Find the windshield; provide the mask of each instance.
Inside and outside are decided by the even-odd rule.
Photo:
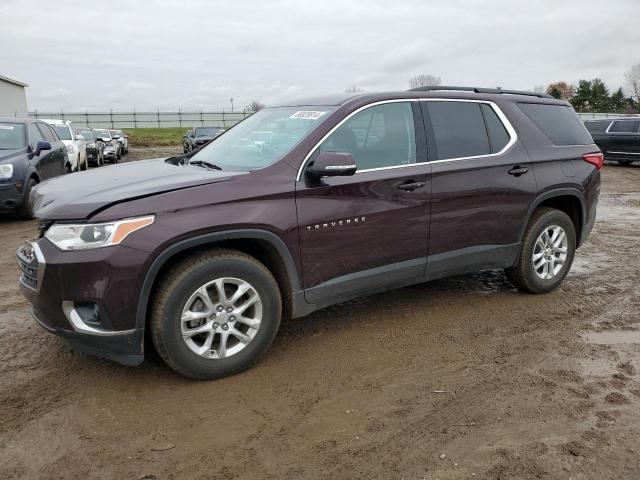
[[[110,140],[111,138],[111,136],[108,130],[102,129],[97,129],[95,130],[97,138],[98,137],[106,140]]]
[[[78,133],[84,137],[86,141],[93,140],[93,136],[90,129],[77,129]]]
[[[200,162],[214,164],[225,170],[238,171],[248,171],[265,167],[275,162],[291,151],[299,142],[326,119],[337,107],[333,106],[315,106],[311,107],[284,107],[263,109],[237,124],[232,128],[216,138],[191,158],[190,163]]]
[[[214,136],[218,134],[223,129],[214,127],[197,127],[194,131],[194,136]]]
[[[0,123],[0,150],[7,150],[20,149],[26,147],[26,142],[24,126],[23,124],[11,123]]]
[[[67,125],[63,125],[58,124],[54,125],[51,125],[54,129],[58,135],[61,140],[72,140],[71,134],[69,129]]]
[[[110,130],[110,132],[113,138],[120,138],[121,134],[121,132]]]

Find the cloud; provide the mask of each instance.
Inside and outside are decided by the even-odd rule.
[[[134,109],[228,109],[232,97],[237,107],[256,99],[266,103],[279,103],[291,98],[341,92],[354,85],[369,91],[407,88],[409,78],[419,74],[440,75],[444,84],[488,86],[523,89],[560,80],[576,83],[581,78],[601,77],[614,89],[622,84],[624,71],[640,59],[629,56],[630,46],[640,45],[640,30],[636,26],[640,11],[639,0],[617,0],[602,8],[602,1],[512,0],[406,0],[390,3],[386,0],[302,2],[289,0],[227,2],[155,0],[151,3],[116,0],[79,9],[75,1],[4,0],[0,1],[0,45],[15,46],[1,49],[2,74],[28,83],[27,98],[30,109]],[[49,35],[51,25],[69,24],[68,12],[73,10],[73,26],[62,35]]]

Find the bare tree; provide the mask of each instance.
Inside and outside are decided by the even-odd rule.
[[[544,85],[537,85],[533,87],[531,91],[535,93],[546,93],[546,89],[545,89]]]
[[[256,112],[266,107],[264,106],[267,106],[258,100],[254,100],[249,103],[249,104],[245,106],[245,110],[251,112]]]
[[[628,71],[625,74],[625,79],[628,86],[631,89],[632,95],[637,102],[640,102],[640,62],[630,67]]]
[[[351,86],[353,87],[347,87],[349,88],[345,89],[345,93],[354,93],[363,92],[363,90],[356,86]]]
[[[573,86],[564,81],[560,81],[555,83],[550,84],[547,88],[546,93],[558,99],[568,101],[575,95],[575,90]]]
[[[436,86],[441,85],[441,77],[437,77],[432,75],[421,74],[414,77],[409,80],[409,88],[417,88],[425,86]]]

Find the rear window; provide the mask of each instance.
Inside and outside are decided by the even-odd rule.
[[[604,133],[609,125],[611,124],[611,120],[597,120],[595,121],[589,121],[585,122],[585,126],[590,133]]]
[[[592,144],[593,140],[571,107],[559,105],[519,103],[519,107],[548,138],[556,145],[585,145]]]
[[[640,120],[626,120],[622,121],[614,121],[609,130],[609,132],[632,133],[636,133],[640,131]]]
[[[450,102],[430,101],[425,102],[433,128],[437,159],[447,159],[469,157],[491,154],[491,150],[488,136],[480,105],[474,102]]]

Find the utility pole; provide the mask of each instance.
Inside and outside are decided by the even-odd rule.
[[[233,106],[234,99],[232,98],[230,98],[231,108],[232,113],[234,109]]]

